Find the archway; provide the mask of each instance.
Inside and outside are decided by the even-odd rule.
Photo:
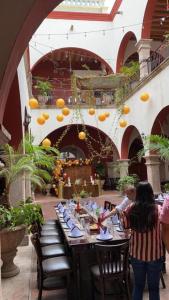
[[[136,37],[134,33],[130,31],[127,33],[126,33],[121,42],[118,53],[116,67],[116,72],[118,73],[123,65],[125,61],[128,57],[129,56],[136,52],[135,43],[136,45]],[[126,50],[128,50],[129,55],[125,57],[126,53]],[[127,47],[130,48],[131,46],[131,49],[127,49]],[[133,42],[134,40],[134,44],[133,46]]]
[[[169,106],[164,107],[160,112],[159,112],[154,121],[154,123],[151,130],[151,134],[158,134],[162,135],[169,136]]]

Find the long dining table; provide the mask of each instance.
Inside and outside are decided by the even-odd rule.
[[[119,241],[123,242],[128,241],[130,237],[129,230],[124,230],[119,232],[116,230],[117,226],[112,224],[112,228],[111,232],[112,238],[109,240],[98,240],[98,229],[92,230],[93,224],[97,224],[96,221],[95,216],[86,211],[82,208],[82,214],[78,213],[78,218],[74,215],[73,218],[75,223],[81,231],[82,235],[81,237],[70,237],[70,230],[67,225],[63,218],[63,214],[59,213],[59,209],[55,208],[58,221],[59,222],[63,237],[66,247],[71,258],[72,269],[73,273],[73,300],[92,300],[92,288],[90,269],[91,265],[97,264],[95,248],[95,244],[102,243],[111,243],[111,244],[119,242]],[[89,226],[88,233],[82,225],[81,219],[85,219],[87,217],[91,225],[91,230]]]

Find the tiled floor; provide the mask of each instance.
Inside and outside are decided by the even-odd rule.
[[[29,246],[22,247],[18,247],[18,253],[15,259],[15,263],[20,267],[20,272],[17,276],[7,279],[2,279],[2,300],[37,300],[37,296],[38,294],[36,286],[36,256],[31,244],[29,242]],[[43,208],[44,215],[46,219],[51,218],[55,218],[55,212],[53,208],[56,202],[56,198],[50,197],[38,196],[37,201],[41,203]],[[66,300],[66,294],[64,290],[57,291],[43,292],[43,300]],[[161,300],[169,300],[169,257],[167,254],[167,262],[166,264],[167,268],[167,272],[164,277],[166,284],[166,289],[162,289],[162,286],[160,289]],[[97,200],[100,204],[104,202],[104,200],[110,200],[114,203],[121,201],[121,197],[116,193],[110,193],[108,192],[98,198]],[[114,299],[112,300],[122,299],[122,296],[118,297],[110,296],[105,300]],[[144,294],[144,300],[148,300],[148,295],[146,291]],[[99,300],[99,296],[95,299]],[[1,300],[1,293],[0,295],[0,300]]]

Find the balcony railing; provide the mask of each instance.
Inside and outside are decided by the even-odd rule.
[[[106,0],[64,0],[60,6],[70,6],[74,7],[74,6],[78,7],[76,6],[85,7],[83,6],[87,7],[85,6],[92,7],[97,7],[101,8],[104,7],[105,1]]]

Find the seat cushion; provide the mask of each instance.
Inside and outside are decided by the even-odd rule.
[[[48,258],[65,255],[65,250],[63,245],[61,244],[56,245],[55,243],[55,245],[51,245],[42,247],[42,254],[43,258]]]
[[[61,240],[59,236],[42,236],[44,237],[40,237],[40,240],[39,238],[41,246],[45,246],[55,244],[60,244],[61,242]]]
[[[70,272],[70,265],[68,260],[66,256],[60,256],[62,257],[57,257],[46,259],[42,261],[42,266],[44,273],[51,274],[53,273],[58,272],[58,275],[66,272]]]
[[[56,230],[50,229],[52,230],[42,230],[40,233],[41,236],[59,236],[59,232],[56,231]]]

